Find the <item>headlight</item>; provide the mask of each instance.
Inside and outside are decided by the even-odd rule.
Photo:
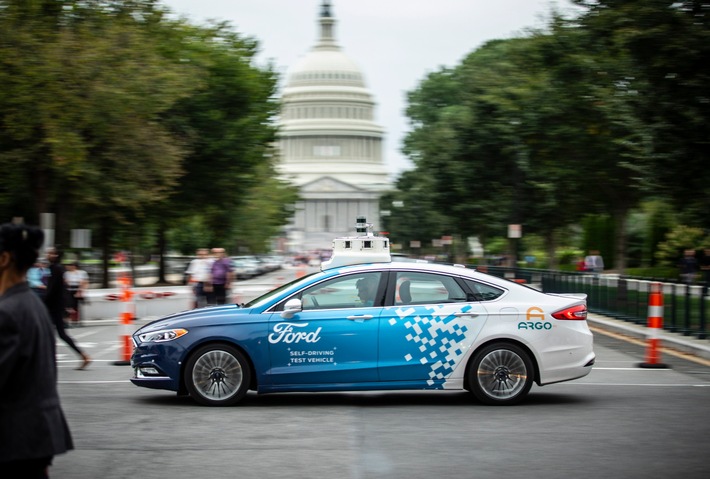
[[[141,343],[154,342],[162,342],[171,341],[176,339],[188,333],[188,331],[184,329],[169,329],[140,334],[138,337]]]

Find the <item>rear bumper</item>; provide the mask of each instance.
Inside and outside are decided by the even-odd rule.
[[[594,352],[590,352],[574,364],[552,369],[541,371],[540,378],[540,386],[544,385],[568,381],[584,377],[588,375],[591,371],[596,358]]]

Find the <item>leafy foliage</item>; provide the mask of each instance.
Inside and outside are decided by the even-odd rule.
[[[624,269],[627,257],[627,220],[644,200],[665,195],[698,225],[707,225],[708,137],[707,61],[708,5],[702,2],[628,1],[576,1],[586,9],[577,18],[567,19],[553,11],[546,30],[532,31],[518,39],[490,41],[467,56],[459,65],[429,74],[408,97],[411,128],[403,149],[417,167],[411,176],[427,178],[431,206],[443,217],[441,223],[453,233],[484,238],[503,234],[506,223],[521,223],[525,232],[543,235],[551,260],[561,234],[569,225],[581,222],[584,217],[613,219],[604,229],[614,235],[593,240],[611,256],[615,267]],[[678,92],[683,111],[675,103]]]
[[[143,230],[154,230],[162,253],[168,226],[182,223],[208,231],[196,234],[222,245],[239,242],[246,199],[268,185],[270,193],[261,200],[262,216],[253,217],[250,226],[272,234],[285,219],[281,202],[291,200],[293,191],[272,178],[271,149],[275,134],[272,119],[279,108],[275,98],[277,76],[271,68],[254,67],[253,60],[258,46],[255,40],[242,37],[226,23],[213,23],[200,27],[170,18],[156,0],[35,1],[1,0],[0,5],[0,123],[0,213],[3,217],[22,216],[34,222],[40,212],[57,212],[57,240],[65,241],[70,227],[94,227],[106,252],[112,248],[129,249]]]
[[[665,241],[659,244],[656,256],[662,265],[669,266],[675,265],[683,255],[683,251],[688,250],[702,250],[710,247],[710,236],[703,229],[684,225],[678,225],[667,234]]]

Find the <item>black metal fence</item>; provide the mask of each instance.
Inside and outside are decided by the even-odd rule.
[[[670,331],[703,339],[707,338],[707,315],[709,298],[708,291],[708,284],[704,282],[689,284],[677,282],[619,275],[582,273],[492,266],[481,266],[476,269],[492,275],[526,283],[549,293],[587,293],[589,311],[642,325],[647,323],[649,293],[652,283],[661,283],[664,300],[664,329]]]

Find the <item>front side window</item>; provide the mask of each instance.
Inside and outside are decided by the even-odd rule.
[[[379,298],[379,286],[382,272],[368,272],[333,278],[313,286],[303,291],[300,296],[303,310],[347,308],[357,308],[374,306],[382,304]]]

